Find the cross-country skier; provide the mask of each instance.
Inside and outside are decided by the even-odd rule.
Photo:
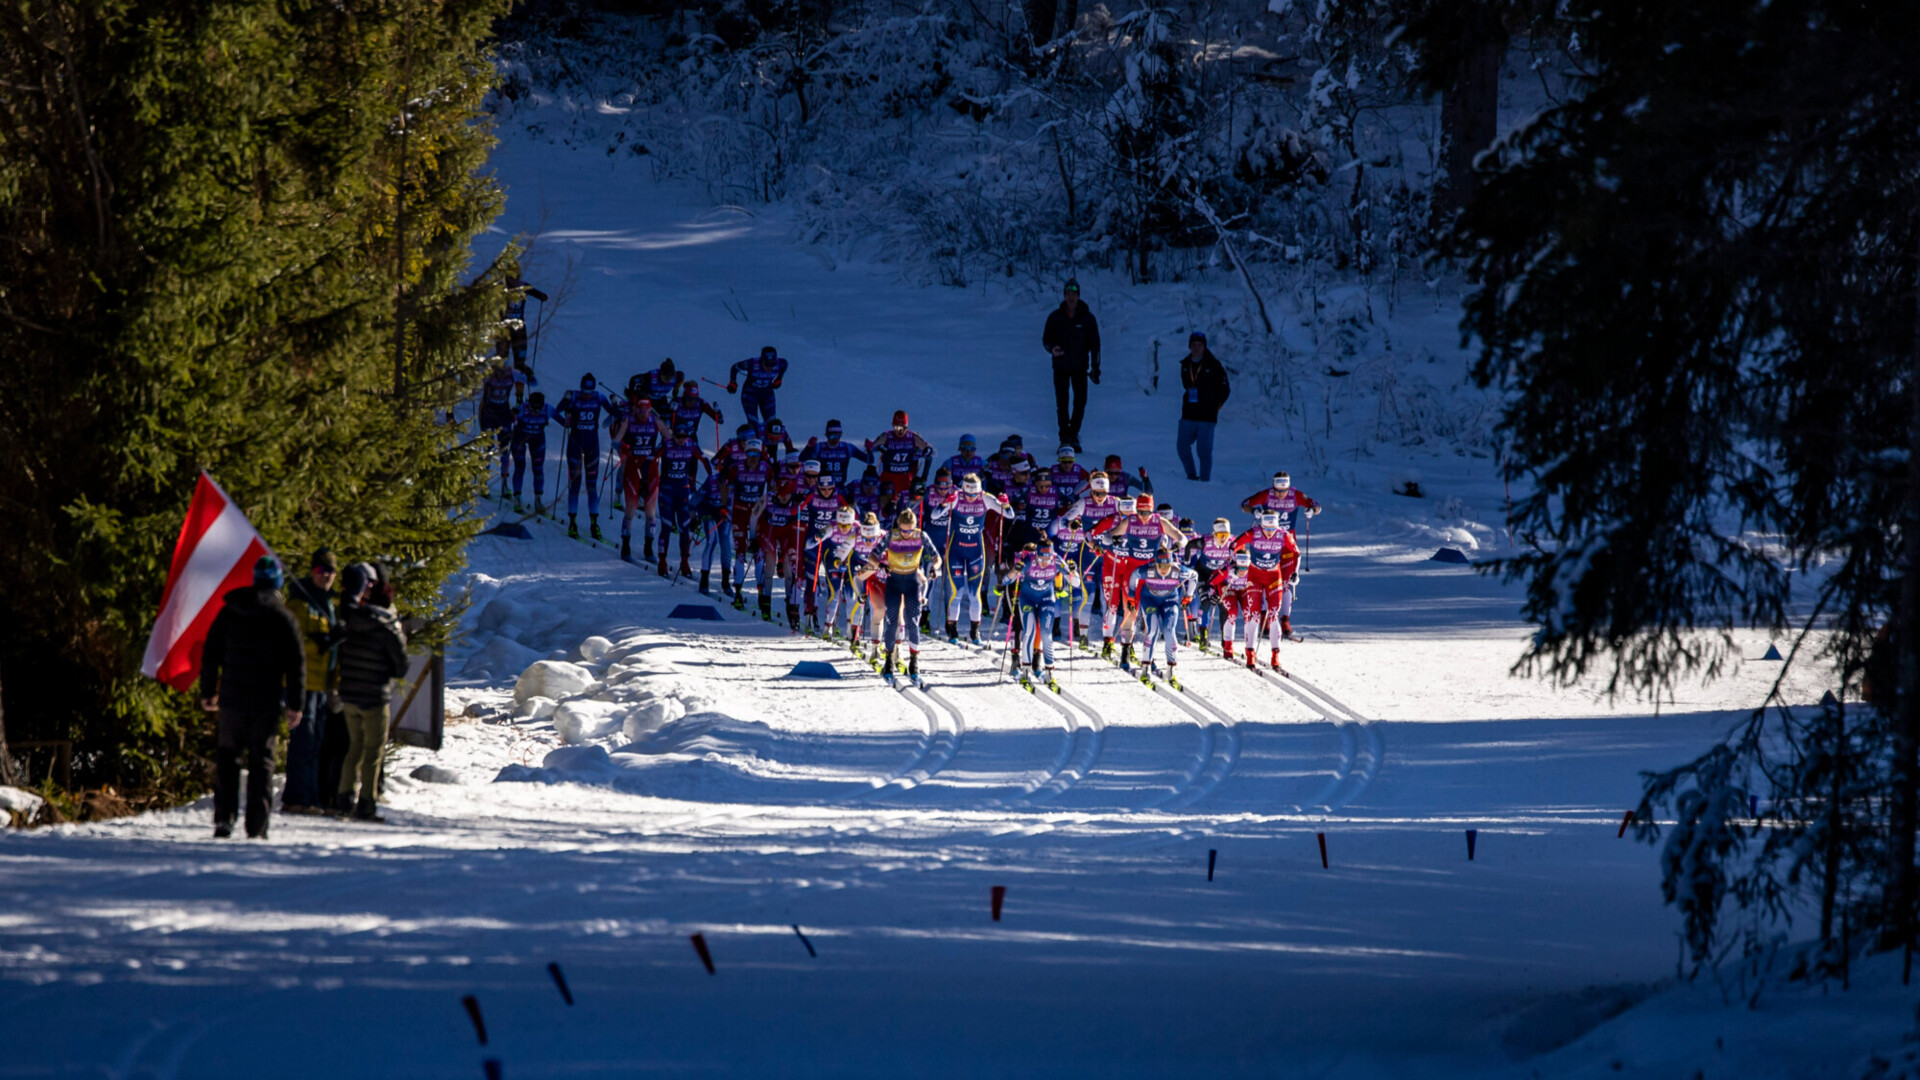
[[[1156,643],[1163,643],[1167,667],[1166,680],[1175,690],[1179,688],[1176,672],[1176,641],[1194,574],[1176,562],[1174,544],[1161,543],[1150,563],[1135,570],[1128,578],[1127,592],[1131,604],[1140,612],[1145,624],[1143,658],[1146,666],[1141,676],[1144,682],[1159,675],[1154,656]],[[1123,653],[1121,667],[1127,669],[1127,656]]]
[[[679,575],[691,577],[690,559],[694,518],[694,502],[701,469],[711,470],[710,463],[690,435],[675,435],[658,451],[656,469],[658,480],[657,510],[660,522],[657,570],[660,576],[666,576],[668,569],[668,543],[670,536],[677,534],[680,539]]]
[[[509,471],[516,405],[516,390],[524,396],[525,376],[508,365],[506,358],[500,357],[483,381],[479,390],[478,420],[481,433],[493,432],[500,464],[501,480],[500,498],[503,503],[508,497]]]
[[[898,410],[893,414],[892,427],[866,443],[880,469],[881,483],[895,497],[911,489],[916,480],[925,480],[926,463],[933,453],[932,445],[908,428],[908,413],[904,410]]]
[[[1050,689],[1059,689],[1054,674],[1054,641],[1063,603],[1081,584],[1077,569],[1055,552],[1051,540],[1043,536],[1013,561],[1007,580],[1008,589],[1016,595],[1021,629],[1020,644],[1014,660],[1014,674],[1025,684],[1027,680],[1021,671],[1023,661],[1033,670],[1041,673]]]
[[[1275,670],[1281,670],[1278,645],[1283,638],[1292,638],[1290,613],[1299,571],[1299,551],[1291,531],[1283,528],[1278,510],[1262,508],[1258,524],[1235,539],[1235,548],[1249,552],[1251,562],[1249,578],[1254,588],[1261,589],[1265,626],[1271,634],[1270,665]],[[1249,634],[1249,667],[1254,665],[1255,640]]]
[[[752,424],[742,423],[736,429],[734,436],[718,446],[714,452],[713,457],[716,470],[724,472],[736,467],[744,461],[746,454],[745,447],[747,442],[758,437],[756,429]]]
[[[775,346],[768,345],[763,347],[758,357],[737,361],[730,369],[727,386],[728,393],[739,392],[744,417],[751,422],[762,425],[775,415],[775,391],[780,387],[789,365],[787,360],[780,357]]]
[[[568,391],[555,410],[568,431],[564,450],[568,482],[569,537],[578,539],[577,515],[581,485],[585,483],[590,519],[590,535],[596,542],[604,539],[598,521],[601,456],[600,430],[603,416],[617,406],[598,390],[594,376],[590,372],[582,377],[578,390]]]
[[[693,506],[693,520],[705,533],[699,592],[710,595],[711,573],[717,554],[721,567],[721,595],[733,594],[732,574],[734,551],[732,540],[729,477],[716,466],[697,491]],[[676,433],[675,439],[691,437]]]
[[[919,528],[917,519],[911,509],[900,511],[881,551],[886,577],[884,596],[885,676],[890,685],[894,680],[896,645],[901,625],[905,626],[909,650],[907,674],[917,687],[921,682],[917,662],[920,642],[919,619],[920,600],[928,575],[941,573],[941,556]]]
[[[630,561],[632,557],[630,540],[633,521],[637,513],[642,516],[643,559],[650,562],[654,559],[654,539],[656,528],[658,487],[657,456],[666,443],[669,434],[666,426],[653,411],[651,400],[637,389],[629,389],[625,414],[616,419],[613,434],[621,466],[622,497],[621,558]]]
[[[831,534],[843,515],[850,526],[856,519],[850,502],[839,494],[832,478],[820,472],[816,477],[811,491],[800,505],[802,543],[799,562],[806,614],[813,630],[819,631],[818,594],[823,582],[823,568],[827,565]],[[818,461],[808,461],[809,467],[819,468]]]
[[[669,417],[685,376],[675,369],[674,361],[667,357],[659,367],[645,374],[645,392],[653,404],[655,413],[664,418]]]
[[[775,488],[763,507],[759,522],[760,542],[760,570],[757,582],[759,608],[763,620],[772,622],[772,586],[776,577],[783,583],[785,615],[789,629],[797,632],[800,628],[800,591],[798,553],[801,512],[795,500],[795,491],[783,484]]]
[[[827,422],[824,439],[811,438],[801,453],[802,459],[820,461],[822,475],[831,477],[838,488],[845,489],[849,487],[850,460],[857,459],[867,464],[872,464],[872,457],[866,450],[843,440],[843,426],[837,418]]]
[[[1089,491],[1067,509],[1065,517],[1078,521],[1088,537],[1088,558],[1091,565],[1083,566],[1083,576],[1093,618],[1088,627],[1088,640],[1098,635],[1102,640],[1102,654],[1111,655],[1111,629],[1107,614],[1112,610],[1107,603],[1108,586],[1112,580],[1108,575],[1108,563],[1100,543],[1093,543],[1090,536],[1107,521],[1131,510],[1131,502],[1125,503],[1109,492],[1109,476],[1102,471],[1096,471],[1089,476]]]
[[[876,465],[867,464],[859,480],[854,484],[850,496],[863,518],[870,514],[877,516],[882,511],[886,490],[881,483]]]
[[[1133,515],[1110,517],[1089,531],[1089,541],[1102,548],[1107,557],[1102,573],[1108,594],[1105,599],[1103,656],[1111,656],[1112,634],[1116,621],[1123,646],[1133,642],[1138,612],[1129,583],[1132,574],[1150,562],[1163,542],[1177,545],[1185,542],[1175,525],[1156,514],[1150,496],[1135,496]]]
[[[886,576],[883,569],[888,531],[881,526],[876,515],[868,513],[864,517],[850,560],[855,588],[855,607],[850,621],[849,650],[859,656],[859,639],[863,636],[873,645],[867,661],[878,668],[880,659],[878,630],[884,605]]]
[[[947,553],[951,550],[952,505],[947,500],[958,491],[948,467],[944,465],[935,470],[933,482],[923,497],[923,511],[919,514],[924,532],[937,550]],[[930,581],[927,608],[929,614],[938,613],[943,617],[957,602],[957,592],[951,579],[950,567]]]
[[[1062,444],[1057,451],[1057,463],[1043,473],[1051,476],[1053,487],[1070,504],[1085,490],[1089,477],[1088,470],[1076,463],[1076,452],[1072,445]]]
[[[526,305],[528,296],[544,303],[549,300],[548,295],[519,277],[520,269],[517,262],[508,264],[503,284],[507,294],[503,320],[508,332],[509,345],[513,356],[513,366],[524,376],[523,393],[525,385],[535,382],[534,374],[528,363],[528,331],[526,323]]]
[[[1234,660],[1235,622],[1242,624],[1242,636],[1247,642],[1246,658],[1249,666],[1254,666],[1260,632],[1260,619],[1264,610],[1265,590],[1254,586],[1249,577],[1251,570],[1251,555],[1243,549],[1235,551],[1229,564],[1215,575],[1211,583],[1212,593],[1220,606],[1222,653],[1226,660]]]
[[[522,512],[525,474],[530,456],[532,466],[535,501],[534,512],[539,515],[549,511],[544,505],[544,461],[546,450],[546,432],[548,425],[556,420],[555,412],[547,405],[543,391],[532,391],[516,413],[512,430],[513,487],[516,512]]]
[[[950,514],[950,531],[941,562],[954,598],[945,618],[948,640],[957,643],[960,622],[970,620],[967,633],[969,644],[981,645],[979,633],[983,613],[982,594],[987,582],[988,554],[986,540],[989,517],[1012,518],[1011,510],[1005,496],[996,497],[984,492],[979,474],[969,473],[961,478],[959,490],[945,496],[943,504]]]
[[[830,639],[843,634],[840,617],[850,614],[856,602],[853,556],[860,532],[857,516],[851,505],[843,505],[835,512],[833,521],[826,531],[811,538],[819,552],[813,572],[813,592],[821,598],[813,616],[820,633]]]
[[[682,383],[678,402],[667,416],[670,431],[674,433],[686,433],[698,441],[698,430],[702,417],[709,417],[717,424],[724,420],[721,410],[717,406],[702,400],[697,382],[687,381]]]
[[[985,481],[988,477],[986,460],[978,454],[975,437],[970,434],[963,434],[958,443],[958,452],[948,458],[945,464],[945,470],[953,477],[963,476],[970,472],[979,474]]]
[[[1090,605],[1100,585],[1093,577],[1102,561],[1101,555],[1086,541],[1086,533],[1079,518],[1057,520],[1052,530],[1056,554],[1075,570],[1079,581],[1069,592],[1066,602],[1066,633],[1069,644],[1086,644],[1087,636],[1081,631],[1087,626]]]
[[[790,455],[798,455],[800,449],[793,441],[789,429],[777,416],[766,420],[760,427],[760,434],[766,446],[769,456],[779,455],[783,457]]]
[[[729,484],[728,503],[734,560],[732,577],[734,608],[744,610],[744,581],[748,562],[758,554],[758,536],[759,520],[769,496],[774,477],[774,465],[766,459],[760,439],[750,438],[746,444],[746,458],[738,465],[725,471]],[[758,576],[764,581],[769,574],[765,567],[758,569]]]
[[[1214,579],[1232,562],[1235,551],[1235,538],[1229,519],[1222,517],[1213,521],[1211,533],[1192,539],[1187,546],[1187,563],[1196,573],[1198,584],[1193,606],[1197,642],[1202,649],[1207,647],[1210,628],[1215,616],[1221,609],[1221,603],[1213,588]]]
[[[1104,461],[1103,470],[1108,475],[1110,492],[1117,497],[1124,498],[1137,493],[1154,494],[1154,488],[1143,465],[1137,469],[1137,479],[1128,475],[1118,454],[1108,454]],[[1137,485],[1138,491],[1134,490]]]
[[[1288,473],[1283,470],[1274,473],[1269,489],[1255,493],[1242,501],[1243,510],[1256,516],[1264,509],[1271,509],[1280,515],[1282,527],[1290,531],[1296,530],[1302,510],[1310,517],[1321,513],[1321,505],[1293,487]]]

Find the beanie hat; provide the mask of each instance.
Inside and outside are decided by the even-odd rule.
[[[284,585],[284,573],[278,561],[272,555],[263,555],[255,563],[253,569],[253,585],[257,587],[265,587],[277,590]]]
[[[896,410],[893,416],[893,423],[898,426],[904,426],[909,423],[907,410],[902,409]]]
[[[341,576],[341,588],[343,597],[350,601],[359,601],[376,576],[374,568],[366,562],[355,562],[346,567]]]
[[[316,570],[322,569],[337,572],[339,568],[339,563],[337,558],[330,548],[322,547],[313,552],[310,562],[310,568]]]

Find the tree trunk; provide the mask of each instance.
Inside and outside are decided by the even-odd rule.
[[[1836,701],[1829,716],[1831,745],[1830,751],[1832,777],[1828,797],[1819,935],[1823,951],[1831,957],[1834,951],[1833,924],[1836,907],[1843,846],[1842,830],[1843,826],[1842,802],[1847,750],[1844,704]]]
[[[0,785],[15,786],[16,780],[6,736],[4,697],[4,688],[0,685]]]
[[[1478,154],[1491,146],[1497,135],[1500,66],[1508,44],[1507,34],[1496,15],[1483,13],[1462,30],[1466,37],[1454,70],[1442,94],[1441,121],[1441,175],[1433,190],[1431,212],[1434,227],[1441,227],[1468,204],[1476,185],[1472,164]]]
[[[1021,59],[1022,66],[1030,68],[1040,61],[1038,50],[1052,40],[1058,12],[1058,0],[1025,0],[1029,34],[1032,40],[1027,56]]]
[[[1916,827],[1920,822],[1920,249],[1916,248],[1914,370],[1909,373],[1909,459],[1902,522],[1904,572],[1894,616],[1891,643],[1895,650],[1897,680],[1891,727],[1893,751],[1889,804],[1889,869],[1888,905],[1882,943],[1889,947],[1913,948],[1916,881],[1914,858]],[[1915,242],[1920,246],[1920,229],[1916,229]]]

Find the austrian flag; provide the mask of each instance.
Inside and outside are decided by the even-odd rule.
[[[206,473],[202,472],[175,549],[158,616],[152,629],[141,672],[183,692],[191,692],[199,676],[203,646],[211,624],[220,609],[225,592],[251,585],[253,566],[260,556],[272,554],[240,508]]]

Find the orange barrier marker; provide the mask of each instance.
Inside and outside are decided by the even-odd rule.
[[[1326,839],[1324,831],[1316,834],[1318,842],[1319,851],[1323,866],[1323,868],[1329,868]]]
[[[1630,810],[1625,813],[1616,838],[1623,838],[1626,830],[1633,822],[1634,812]]]
[[[462,1002],[476,1031],[479,1043],[482,1047],[488,1043],[488,1036],[478,1001],[476,996],[472,995],[463,996]]]
[[[695,933],[691,935],[692,945],[709,974],[716,974],[715,966],[703,933]]]
[[[992,920],[996,922],[1001,920],[1003,904],[1006,892],[1006,886],[996,885],[991,888],[991,912]]]

